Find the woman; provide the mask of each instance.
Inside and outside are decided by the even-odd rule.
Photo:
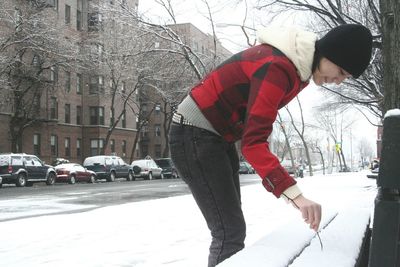
[[[266,190],[273,193],[277,198],[281,197],[292,202],[293,206],[299,209],[306,223],[314,230],[318,230],[321,218],[321,206],[303,195],[295,180],[289,175],[269,149],[267,139],[271,132],[278,110],[291,101],[308,83],[311,77],[315,84],[334,83],[339,84],[348,77],[358,78],[368,66],[371,57],[372,37],[368,29],[360,25],[351,25],[347,24],[334,28],[318,41],[314,33],[291,29],[284,30],[271,28],[263,29],[259,34],[260,45],[252,47],[233,56],[219,66],[194,87],[179,106],[174,116],[169,138],[172,159],[181,177],[188,185],[206,221],[212,236],[208,266],[214,266],[243,248],[246,231],[245,222],[242,211],[238,170],[239,161],[234,142],[240,140],[242,154],[258,173]]]

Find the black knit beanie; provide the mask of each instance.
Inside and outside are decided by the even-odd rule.
[[[371,58],[372,44],[372,36],[370,30],[363,26],[356,24],[345,24],[334,28],[325,35],[321,39],[317,40],[315,46],[322,56],[325,57],[349,73],[355,78],[357,78],[362,74],[369,64]]]

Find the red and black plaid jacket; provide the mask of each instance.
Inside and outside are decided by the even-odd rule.
[[[278,110],[295,97],[308,83],[302,83],[293,63],[279,50],[266,44],[262,44],[243,51],[233,56],[219,66],[190,91],[190,95],[218,133],[228,142],[233,142],[241,139],[242,153],[246,159],[263,179],[263,184],[266,189],[278,197],[289,187],[297,183],[284,169],[279,163],[277,157],[270,152],[267,140],[272,131],[272,126],[276,118]]]

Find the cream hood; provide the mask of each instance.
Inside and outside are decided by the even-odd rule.
[[[300,77],[303,82],[309,80],[312,73],[311,69],[315,50],[315,43],[317,39],[317,35],[313,33],[294,28],[267,27],[258,31],[258,41],[261,43],[265,43],[275,47],[285,54],[293,63],[297,69]]]

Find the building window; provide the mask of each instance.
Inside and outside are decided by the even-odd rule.
[[[100,154],[102,149],[104,145],[104,143],[103,139],[91,139],[90,152],[91,156],[99,155]]]
[[[98,31],[102,29],[102,17],[100,13],[96,12],[92,13],[89,13],[88,16],[88,30],[91,31]]]
[[[82,30],[82,13],[78,8],[77,12],[76,23],[77,30],[80,31]]]
[[[58,106],[57,99],[55,97],[51,97],[50,102],[50,119],[57,119],[58,117]]]
[[[80,106],[76,106],[76,123],[77,125],[81,125],[82,123],[82,107]]]
[[[90,107],[90,125],[104,125],[104,107]]]
[[[47,6],[52,7],[53,7],[54,10],[58,10],[58,0],[47,0],[45,1],[47,5]]]
[[[40,156],[40,147],[41,145],[40,134],[34,134],[33,139],[33,151],[34,155]]]
[[[39,95],[35,95],[33,98],[33,114],[38,115],[39,117],[40,112],[40,108],[41,96]]]
[[[115,141],[116,140],[112,139],[110,141],[110,148],[112,153],[115,153]]]
[[[104,46],[100,44],[97,44],[97,52],[99,61],[103,61],[103,57],[104,51],[103,53],[104,49]]]
[[[40,64],[40,57],[38,55],[34,55],[32,60],[32,64],[33,66],[38,67]]]
[[[71,18],[71,7],[69,5],[65,5],[65,24],[70,24]]]
[[[58,68],[55,66],[51,66],[50,69],[50,81],[54,83],[56,83],[58,80]]]
[[[81,156],[81,139],[78,138],[76,143],[76,147],[77,157],[80,158]]]
[[[126,155],[126,140],[123,140],[122,143],[122,156],[125,157]]]
[[[110,112],[110,125],[113,125],[115,121],[114,109],[111,109]]]
[[[121,86],[121,93],[124,94],[126,89],[126,82],[124,81],[122,81]]]
[[[160,158],[161,156],[161,145],[157,144],[156,146],[155,144],[155,156],[156,158]]]
[[[51,135],[50,141],[51,143],[51,156],[57,157],[58,155],[58,139],[56,135]]]
[[[161,125],[159,124],[155,124],[155,135],[156,137],[160,137],[161,135]]]
[[[82,94],[83,83],[82,79],[82,75],[78,73],[77,75],[76,86],[76,93],[78,94]]]
[[[142,136],[143,137],[147,137],[148,135],[148,126],[143,126],[141,130]]]
[[[70,116],[70,112],[71,112],[70,108],[70,104],[65,104],[65,112],[64,110],[65,114],[65,123],[71,123]]]
[[[161,104],[159,103],[158,102],[155,106],[155,115],[160,115],[161,111]]]
[[[64,141],[65,147],[65,157],[69,158],[71,156],[70,145],[70,138],[65,138],[65,143]]]
[[[148,145],[145,145],[145,144],[141,146],[142,157],[146,157],[149,153],[148,152]]]
[[[70,92],[71,88],[71,73],[67,71],[65,71],[65,90],[66,92]]]
[[[100,93],[104,93],[104,77],[100,75],[98,76],[92,76],[90,77],[89,94],[96,94],[102,92]]]
[[[121,119],[122,127],[122,128],[126,128],[126,114],[125,116],[126,112],[127,111],[123,111]]]
[[[144,114],[145,113],[149,110],[148,109],[147,104],[144,103],[144,105],[143,103],[141,107]]]

